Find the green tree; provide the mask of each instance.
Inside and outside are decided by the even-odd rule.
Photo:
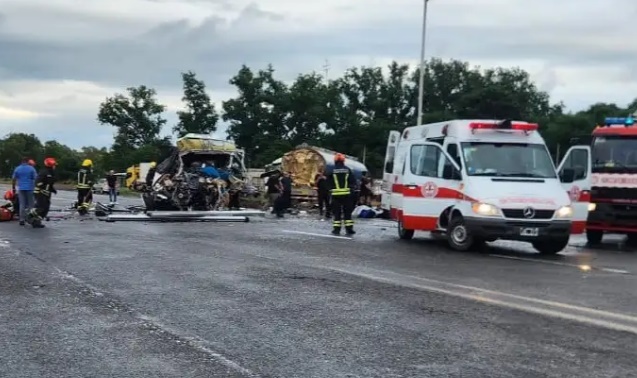
[[[69,147],[58,142],[52,140],[44,143],[44,152],[45,156],[55,157],[58,164],[56,171],[58,180],[63,181],[67,181],[75,178],[80,164],[80,154]],[[43,165],[37,164],[41,167]]]
[[[157,102],[155,90],[142,85],[138,87],[127,87],[127,95],[117,94],[107,99],[100,105],[97,119],[102,124],[109,124],[117,129],[114,144],[125,150],[132,150],[157,141],[162,128],[166,121],[163,117],[165,106]]]
[[[189,133],[204,134],[211,134],[216,131],[219,116],[209,96],[206,92],[206,87],[203,81],[199,80],[194,72],[190,72],[182,73],[183,87],[184,95],[182,99],[186,105],[186,110],[177,112],[179,119],[178,124],[174,126],[173,130],[179,138]]]
[[[286,85],[273,77],[274,69],[270,66],[264,70],[260,70],[255,74],[251,69],[244,65],[234,77],[230,79],[229,83],[237,88],[239,97],[222,102],[223,114],[223,120],[229,122],[228,133],[228,138],[233,140],[242,148],[246,150],[246,156],[247,164],[254,167],[262,166],[270,162],[270,156],[278,157],[292,147],[287,141],[290,132],[286,122],[288,105],[287,100],[288,89]]]
[[[11,177],[15,167],[21,163],[22,159],[27,158],[31,158],[37,163],[41,163],[44,158],[44,149],[40,140],[34,134],[16,133],[12,133],[5,137],[0,143],[0,164],[2,176],[7,177]],[[57,158],[57,156],[52,156]]]

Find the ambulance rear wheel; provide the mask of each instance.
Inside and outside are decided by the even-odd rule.
[[[398,221],[398,234],[400,239],[405,240],[410,240],[413,238],[415,231],[413,230],[404,229],[402,221]]]
[[[570,238],[566,238],[557,239],[549,241],[536,242],[532,243],[533,247],[542,255],[553,255],[557,254],[562,251],[567,247]]]
[[[447,238],[449,246],[453,249],[457,251],[467,251],[473,249],[477,243],[475,238],[471,234],[465,224],[464,220],[462,216],[456,215],[451,220],[448,225],[447,230]]]
[[[597,230],[586,230],[586,234],[587,242],[590,245],[597,245],[601,243],[603,236],[603,231]]]

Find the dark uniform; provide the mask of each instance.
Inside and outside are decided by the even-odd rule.
[[[92,189],[94,182],[94,177],[92,169],[92,162],[88,161],[85,161],[82,166],[77,175],[77,209],[80,214],[84,214],[88,213],[88,210],[92,201]]]
[[[27,222],[31,224],[34,228],[43,228],[42,220],[47,218],[51,204],[51,194],[57,194],[57,191],[54,186],[55,182],[55,168],[45,162],[45,167],[39,174],[36,180],[34,193],[35,199],[35,206],[30,212],[27,217]]]
[[[147,187],[148,190],[151,190],[154,180],[156,172],[156,163],[152,162],[150,167],[146,175],[145,179],[145,183]]]
[[[318,174],[315,181],[316,181],[317,192],[319,212],[320,216],[324,216],[324,210],[326,218],[331,218],[330,195],[330,186],[328,182],[326,177],[322,174]]]
[[[332,172],[328,177],[328,182],[330,186],[332,204],[333,228],[332,234],[339,235],[344,222],[347,235],[352,235],[356,233],[353,229],[354,223],[352,219],[352,213],[354,208],[354,204],[352,196],[352,189],[356,184],[355,179],[350,169],[344,163],[344,156],[338,153],[335,159],[335,164]]]

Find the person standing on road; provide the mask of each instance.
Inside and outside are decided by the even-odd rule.
[[[19,225],[25,225],[26,215],[34,205],[34,192],[37,173],[34,167],[29,164],[29,158],[24,158],[21,164],[14,169],[12,180],[12,188],[13,192],[16,192],[16,184],[18,189],[17,193],[18,195],[18,201],[20,205],[19,214]]]
[[[334,158],[334,167],[331,174],[328,177],[328,182],[330,185],[332,200],[333,229],[332,234],[340,235],[341,229],[344,222],[347,235],[352,235],[356,233],[353,228],[354,224],[352,217],[354,205],[352,194],[352,190],[355,186],[356,182],[351,170],[345,164],[345,157],[342,153],[337,153]]]
[[[145,178],[146,189],[150,191],[152,188],[156,172],[156,162],[151,162],[150,165],[149,169]]]
[[[285,172],[283,176],[280,180],[280,188],[281,192],[280,195],[275,202],[275,212],[277,217],[281,218],[284,216],[284,212],[291,206],[292,184],[292,180],[290,172]]]
[[[93,162],[89,159],[85,159],[77,175],[77,183],[76,187],[77,191],[77,205],[78,213],[82,215],[87,214],[92,200],[92,189],[94,182],[93,169]]]
[[[318,205],[319,209],[319,213],[321,217],[325,214],[326,219],[331,217],[330,191],[330,188],[324,171],[316,175],[315,181],[315,185],[317,189]]]
[[[114,170],[110,170],[106,178],[107,183],[108,187],[109,200],[111,204],[116,204],[117,202],[117,176],[115,176],[115,174]]]
[[[51,204],[51,194],[57,194],[57,191],[54,186],[55,180],[55,170],[57,163],[54,158],[46,158],[44,161],[45,168],[40,172],[36,180],[35,189],[35,207],[29,212],[29,222],[33,228],[42,228],[46,227],[42,224],[42,220],[48,216]]]
[[[268,204],[272,209],[271,213],[275,215],[275,208],[277,199],[280,195],[280,176],[278,173],[267,178],[266,186],[267,188]]]

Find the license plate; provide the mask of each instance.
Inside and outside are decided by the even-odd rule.
[[[521,228],[520,231],[520,235],[523,236],[531,237],[535,237],[539,235],[539,229],[537,228]]]

